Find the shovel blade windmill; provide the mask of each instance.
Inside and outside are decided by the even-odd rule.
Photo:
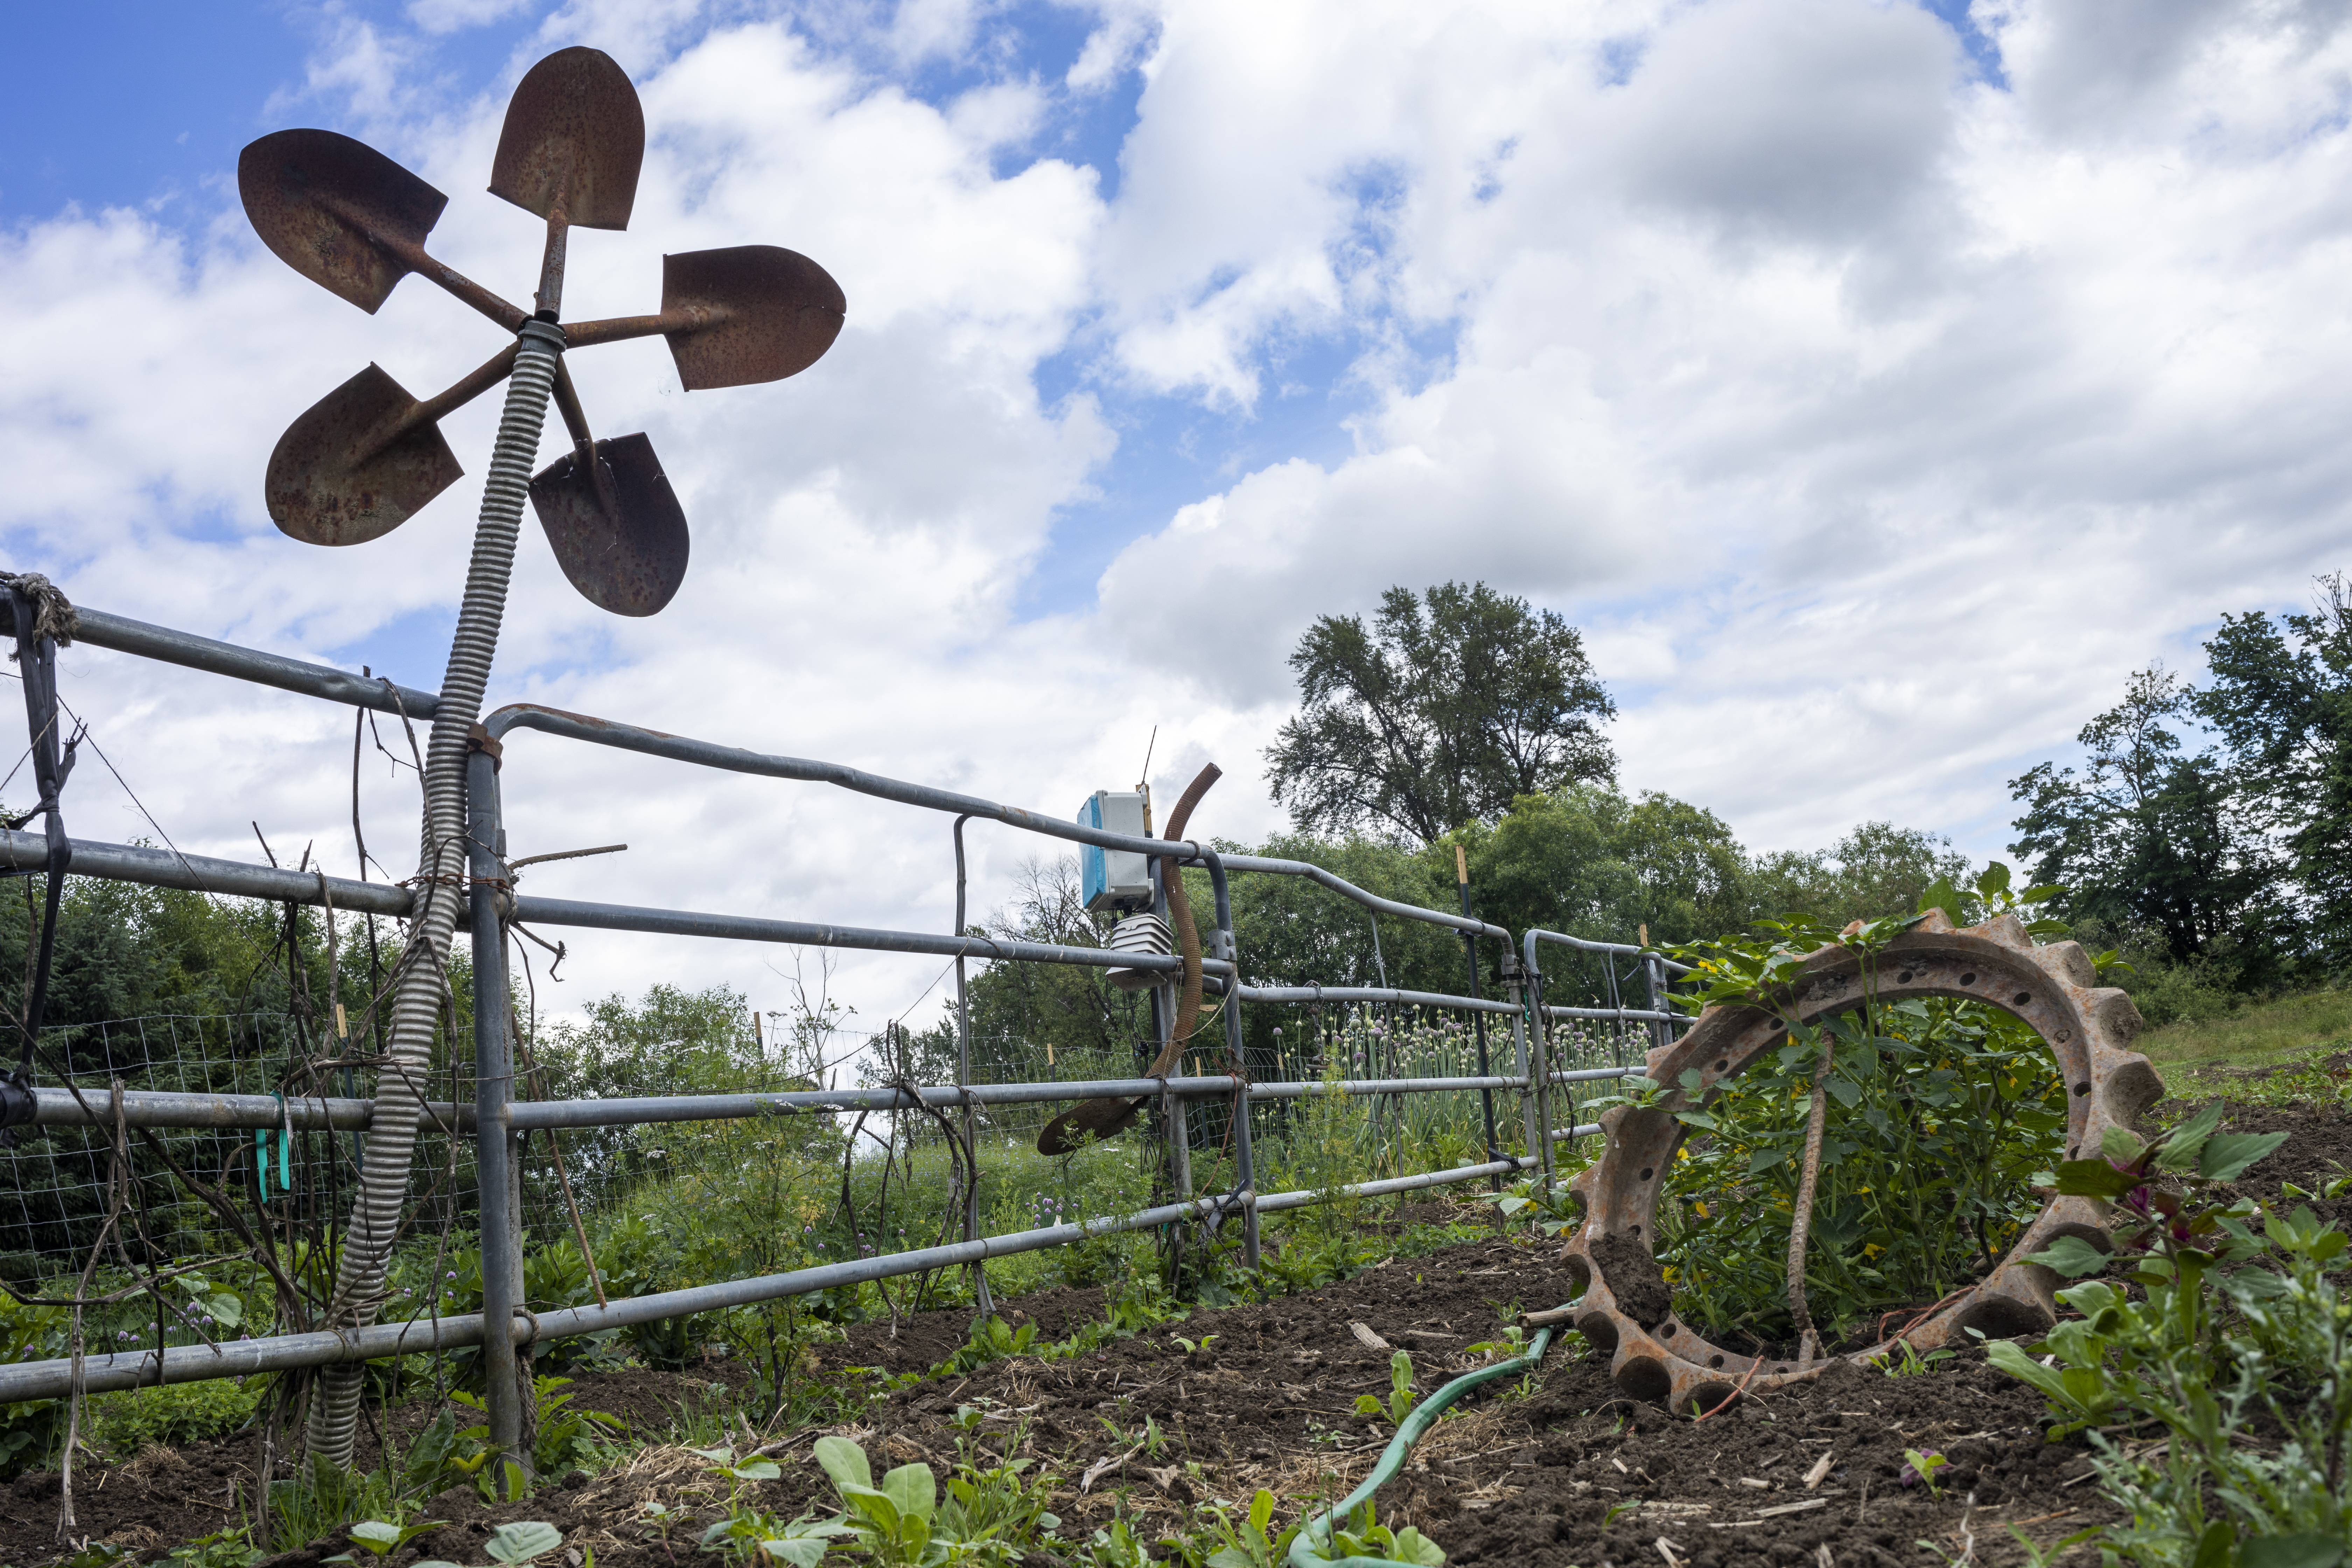
[[[547,235],[532,310],[527,311],[432,258],[425,245],[448,201],[439,190],[363,142],[328,130],[289,129],[257,140],[239,158],[239,194],[258,236],[296,271],[372,314],[414,272],[513,332],[532,320],[559,324],[570,229],[625,229],[632,214],[646,148],[643,110],[625,71],[601,50],[572,47],[545,58],[526,73],[509,102],[493,162],[489,192],[544,220]],[[299,416],[282,436],[268,463],[264,493],[270,518],[291,538],[329,547],[367,543],[399,527],[464,475],[437,422],[504,380],[515,363],[511,347],[449,388],[420,400],[380,366],[369,365]],[[749,245],[666,256],[659,313],[564,326],[566,350],[655,334],[665,338],[686,391],[711,390],[785,379],[813,365],[836,340],[846,313],[841,288],[814,259],[778,246]],[[690,553],[688,523],[661,462],[643,433],[598,440],[564,370],[553,388],[572,447],[530,480],[531,505],[563,575],[588,601],[617,616],[656,615],[682,587]]]
[[[511,99],[494,161],[490,192],[544,220],[545,238],[532,310],[525,310],[433,258],[425,247],[447,198],[363,142],[323,130],[282,131],[247,146],[239,161],[239,191],[257,234],[293,269],[371,314],[413,272],[498,324],[507,340],[479,368],[421,400],[373,363],[299,416],[272,451],[264,487],[270,516],[289,537],[318,545],[352,546],[383,537],[454,483],[462,472],[437,423],[468,400],[503,384],[507,390],[426,755],[421,858],[409,940],[425,956],[400,968],[372,1130],[322,1326],[338,1331],[368,1325],[379,1309],[410,1176],[459,904],[473,904],[476,974],[502,986],[505,939],[498,908],[486,889],[503,863],[467,836],[469,732],[482,710],[528,494],[566,579],[594,605],[618,615],[650,616],[676,596],[689,558],[687,520],[645,435],[596,440],[563,360],[565,353],[625,338],[665,335],[688,388],[743,385],[794,374],[818,359],[839,333],[841,290],[814,261],[772,247],[745,247],[667,258],[660,314],[562,326],[562,292],[571,229],[624,229],[632,213],[646,144],[643,112],[625,72],[598,50],[569,47],[536,64]],[[485,1321],[506,1323],[520,1306],[519,1234],[506,1191],[513,1151],[495,1136],[478,1142]],[[325,1368],[310,1407],[306,1447],[313,1461],[346,1467],[355,1452],[362,1369]],[[488,1334],[482,1348],[485,1396],[493,1447],[521,1455],[529,1368],[505,1333]],[[495,1126],[512,1072],[509,1042],[492,1009],[477,1019],[478,1115]],[[550,400],[559,406],[572,450],[535,477],[530,473]],[[494,1234],[516,1263],[512,1272],[487,1267]]]

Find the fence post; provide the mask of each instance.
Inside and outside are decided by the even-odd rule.
[[[482,1347],[486,1407],[491,1447],[529,1472],[532,1456],[522,1439],[526,1405],[522,1381],[529,1365],[528,1354],[519,1356],[511,1336],[514,1319],[522,1300],[520,1215],[508,1108],[511,1094],[511,1058],[507,1026],[505,959],[499,894],[504,890],[495,756],[478,744],[467,759],[477,1131],[476,1143],[485,1339]]]
[[[1523,1106],[1528,1151],[1535,1159],[1547,1194],[1553,1183],[1552,1152],[1549,1135],[1549,1067],[1543,1057],[1541,1032],[1528,1030],[1521,969],[1516,954],[1507,944],[1500,959],[1506,997],[1513,1006],[1513,1030],[1517,1071],[1527,1083]]]
[[[962,1097],[961,1129],[967,1181],[962,1204],[962,1240],[969,1242],[979,1239],[977,1190],[979,1175],[974,1107],[968,1094]],[[971,1055],[965,960],[960,952],[955,960],[959,1089],[968,1089],[971,1081]],[[961,942],[966,937],[966,865],[963,828],[970,816],[958,816],[953,826],[956,873],[955,933]],[[983,1262],[975,1262],[971,1268],[976,1310],[982,1319],[993,1316],[994,1309]]]
[[[1643,968],[1649,1011],[1654,1013],[1663,1013],[1660,959],[1655,954],[1643,953]],[[1669,1026],[1662,1020],[1654,1018],[1648,1023],[1654,1047],[1663,1047],[1671,1043]],[[1647,946],[1646,925],[1641,928],[1643,942]]]
[[[1241,1023],[1239,990],[1242,981],[1234,931],[1229,885],[1222,860],[1212,854],[1206,861],[1213,879],[1216,916],[1215,955],[1231,965],[1223,1009],[1228,1055],[1232,1069],[1239,1080],[1234,1100],[1235,1165],[1234,1190],[1241,1195],[1245,1264],[1255,1274],[1261,1265],[1259,1218],[1256,1201],[1250,1086]]]
[[[1492,1163],[1503,1158],[1496,1141],[1492,1089],[1481,1089],[1481,1094],[1486,1162]],[[1477,933],[1465,930],[1462,933],[1465,945],[1468,984],[1467,994],[1473,1000],[1481,999],[1482,991],[1476,959]],[[1473,1012],[1478,1075],[1483,1078],[1490,1075],[1485,1014]],[[1462,914],[1470,917],[1470,891],[1465,847],[1456,841],[1457,881]],[[1489,1175],[1490,1190],[1500,1192],[1503,1183],[1499,1173]],[[1499,1226],[1502,1213],[1496,1211]]]

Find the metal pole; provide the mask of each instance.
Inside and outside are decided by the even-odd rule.
[[[522,1302],[520,1223],[508,1106],[511,1096],[511,1060],[507,1026],[505,959],[499,908],[502,866],[497,851],[499,816],[494,758],[487,750],[476,749],[467,759],[467,767],[476,1078],[476,1137],[484,1320],[492,1325],[511,1321]],[[518,1355],[510,1336],[492,1331],[483,1343],[485,1401],[491,1447],[529,1471],[531,1456],[522,1441],[528,1357]]]
[[[1496,1139],[1492,1089],[1481,1089],[1486,1159],[1490,1163],[1503,1158]],[[1475,999],[1482,996],[1476,953],[1476,935],[1469,931],[1462,931],[1467,968],[1467,995]],[[1484,1013],[1473,1014],[1478,1077],[1489,1076],[1490,1069]],[[1462,912],[1466,921],[1470,913],[1470,891],[1465,847],[1456,842],[1457,883]],[[1490,1179],[1490,1189],[1499,1193],[1503,1182],[1498,1173]]]
[[[1536,1156],[1547,1193],[1550,1190],[1554,1176],[1549,1138],[1549,1079],[1540,1031],[1529,1031],[1524,1003],[1526,994],[1522,972],[1516,954],[1507,945],[1500,958],[1506,995],[1515,1007],[1512,1023],[1517,1069],[1528,1079],[1523,1107],[1528,1152]]]
[[[1245,1264],[1255,1274],[1261,1267],[1260,1227],[1255,1189],[1251,1099],[1245,1085],[1248,1077],[1240,1013],[1241,987],[1229,887],[1223,866],[1213,856],[1208,862],[1214,893],[1217,955],[1231,963],[1236,984],[1223,1004],[1227,1049],[1235,1076],[1245,1081],[1234,1099],[1235,1165],[1233,1185],[1242,1203]]]
[[[1170,1178],[1177,1203],[1189,1202],[1192,1188],[1189,1148],[1189,1120],[1187,1104],[1173,1091],[1173,1080],[1185,1076],[1180,1052],[1160,1085],[1158,1102]],[[1163,984],[1153,991],[1155,1035],[1160,1050],[1164,1051],[1172,1038],[1176,1007],[1175,986]],[[1168,910],[1162,861],[1156,858],[1150,862],[1154,896],[1151,910],[1164,920]],[[1171,1226],[1171,1260],[1181,1258],[1181,1221]]]
[[[967,1180],[962,1206],[962,1239],[973,1242],[979,1236],[977,1203],[978,1170],[974,1104],[968,1093],[962,1096],[961,1132],[963,1142]],[[960,952],[955,962],[958,1032],[958,1088],[968,1090],[971,1080],[971,1054],[965,961]],[[961,939],[965,936],[967,881],[963,827],[969,815],[957,816],[953,827],[956,875],[955,933]],[[994,1316],[992,1299],[983,1265],[976,1260],[971,1268],[977,1312],[984,1319]]]

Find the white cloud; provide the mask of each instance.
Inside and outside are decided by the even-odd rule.
[[[1147,600],[1220,630],[1200,679],[1233,701],[1265,702],[1283,681],[1273,659],[1314,613],[1364,605],[1385,584],[1479,575],[1570,611],[1646,696],[1619,726],[1628,779],[1711,804],[1765,844],[1819,844],[1863,815],[1957,826],[1982,851],[2006,837],[2000,779],[2061,743],[2150,657],[2195,664],[2194,630],[2223,610],[2290,599],[2344,550],[2347,464],[2325,432],[2347,417],[2345,258],[2342,30],[2284,7],[2208,8],[2127,60],[2100,48],[2081,7],[1989,9],[2015,92],[1963,81],[1956,40],[1909,6],[1718,3],[1593,26],[1513,10],[1485,14],[1477,37],[1360,7],[1297,21],[1317,44],[1261,51],[1251,68],[1291,82],[1273,117],[1357,89],[1379,112],[1326,114],[1277,134],[1189,137],[1158,96],[1186,63],[1239,47],[1241,21],[1192,9],[1163,47],[1132,158],[1110,244],[1238,185],[1227,216],[1123,304],[1149,374],[1181,381],[1153,356],[1189,331],[1197,386],[1244,396],[1272,311],[1233,302],[1286,298],[1294,321],[1315,314],[1299,258],[1344,255],[1366,203],[1304,200],[1378,159],[1411,172],[1379,210],[1393,238],[1378,261],[1379,304],[1408,320],[1452,324],[1454,350],[1424,384],[1400,373],[1339,464],[1293,461],[1252,473],[1127,549],[1103,577],[1106,625],[1130,627]],[[2105,91],[2130,123],[2053,114],[2053,103]],[[1599,37],[1641,40],[1623,80],[1600,68]]]
[[[1223,763],[1202,830],[1249,837],[1278,824],[1256,774],[1289,694],[1281,658],[1312,615],[1365,607],[1386,585],[1479,577],[1570,613],[1623,694],[1625,780],[1710,805],[1761,846],[1817,846],[1864,816],[1955,829],[1979,853],[2003,840],[2000,779],[2062,743],[2147,658],[2194,667],[2199,630],[2221,610],[2300,600],[2306,574],[2344,564],[2352,373],[2345,30],[2292,5],[1979,5],[2010,85],[1974,81],[1949,31],[1911,5],[1837,0],[1430,7],[1369,4],[1104,5],[1058,87],[987,5],[916,5],[712,27],[688,1],[597,0],[547,16],[523,55],[580,40],[615,50],[642,86],[651,141],[633,230],[577,237],[567,302],[575,317],[650,309],[664,251],[761,241],[806,251],[844,283],[850,325],[824,363],[782,385],[683,395],[657,341],[581,354],[576,372],[599,432],[649,431],[693,522],[695,561],[679,600],[652,622],[615,622],[572,595],[534,532],[525,542],[493,700],[530,700],[948,785],[1049,811],[1133,776],[1155,723],[1160,788]],[[129,214],[67,212],[0,238],[0,406],[17,456],[0,510],[9,556],[100,606],[294,652],[344,647],[419,686],[438,677],[428,627],[453,605],[496,400],[446,422],[469,479],[393,537],[345,552],[294,545],[260,515],[261,466],[285,421],[371,358],[421,394],[476,363],[497,335],[415,279],[371,321],[295,279],[227,213],[195,233]],[[534,870],[541,893],[944,930],[953,900],[946,821],[815,787],[712,777],[533,736],[516,741],[505,774],[517,853],[628,839],[628,856]],[[184,847],[245,856],[251,820],[347,866],[349,716],[84,650],[68,656],[68,695]],[[332,36],[306,90],[339,101],[452,197],[436,253],[519,297],[538,254],[533,223],[480,191],[503,100],[445,103],[412,36],[357,29]],[[1202,405],[1269,450],[1185,501],[1116,556],[1090,609],[1023,620],[1014,606],[1062,512],[1117,473],[1115,427]],[[780,1005],[766,952],[595,935],[576,942],[573,991],[728,978]],[[1304,349],[1337,346],[1362,398],[1348,457],[1299,456],[1269,413]],[[1108,202],[1090,169],[1007,152],[1054,139],[1132,63],[1145,85]],[[867,1024],[920,994],[937,965],[859,958],[844,977]],[[363,790],[373,847],[404,872],[414,795],[371,761]],[[144,822],[96,771],[76,777],[78,830],[131,837]],[[975,910],[999,900],[1033,840],[975,827]],[[942,58],[973,70],[944,109],[908,84]],[[1099,371],[1049,405],[1037,389],[1046,362]]]

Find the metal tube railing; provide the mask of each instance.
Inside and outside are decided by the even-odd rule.
[[[437,694],[205,637],[77,605],[77,642],[341,703],[425,720],[438,712]],[[11,636],[14,632],[13,605],[0,595],[0,613]]]
[[[1643,1075],[1613,1068],[1542,1073],[1524,1052],[1517,1075],[1255,1083],[1232,1076],[514,1102],[505,1017],[488,1008],[477,1021],[477,1103],[425,1107],[442,1127],[472,1131],[482,1177],[486,1315],[88,1358],[83,1386],[94,1391],[376,1358],[484,1342],[485,1324],[512,1312],[521,1261],[507,1159],[509,1138],[533,1129],[717,1121],[757,1116],[1157,1096],[1169,1102],[1237,1096],[1244,1104],[1318,1096],[1519,1090],[1535,1094],[1549,1084]],[[1218,854],[1200,842],[1138,838],[835,763],[759,753],[527,704],[490,714],[485,728],[495,738],[520,728],[729,771],[828,784],[905,805],[994,821],[1052,837],[1205,867],[1216,893],[1216,930],[1203,968],[1223,994],[1228,1053],[1240,1061],[1239,1003],[1381,1002],[1522,1016],[1518,1003],[1381,987],[1255,987],[1239,984],[1227,870],[1304,877],[1376,912],[1511,942],[1505,930],[1462,915],[1384,900],[1310,862]],[[1333,1195],[1320,1191],[1257,1194],[1245,1121],[1238,1139],[1237,1190],[1080,1225],[1065,1225],[667,1292],[543,1314],[515,1316],[502,1339],[516,1345],[984,1260],[1108,1234],[1242,1215],[1255,1264],[1257,1214],[1302,1207]],[[1178,973],[1181,959],[1001,938],[900,931],[518,895],[505,907],[509,919],[549,925]],[[440,707],[434,694],[84,608],[83,642],[355,707],[429,719]],[[411,914],[410,889],[139,847],[76,841],[71,872],[123,881],[398,917]],[[126,1125],[363,1131],[373,1118],[369,1100],[124,1091],[118,1102]],[[469,770],[475,916],[493,924],[502,812],[488,758],[478,755]],[[1580,1125],[1550,1130],[1528,1154],[1344,1187],[1340,1196],[1374,1196],[1500,1176],[1546,1163],[1550,1142],[1600,1131]],[[0,1367],[0,1404],[67,1393],[68,1363]],[[117,1101],[84,1106],[68,1090],[39,1089],[36,1121],[47,1125],[103,1125]],[[45,837],[0,832],[0,866],[30,871],[50,864]],[[1539,988],[1528,998],[1543,1016],[1656,1022],[1672,1016],[1652,1010],[1541,1008]],[[475,943],[477,982],[502,991],[500,935],[484,929]],[[1612,954],[1645,950],[1544,932],[1527,933],[1529,980],[1538,940]],[[494,1400],[493,1440],[510,1442],[515,1414]]]

